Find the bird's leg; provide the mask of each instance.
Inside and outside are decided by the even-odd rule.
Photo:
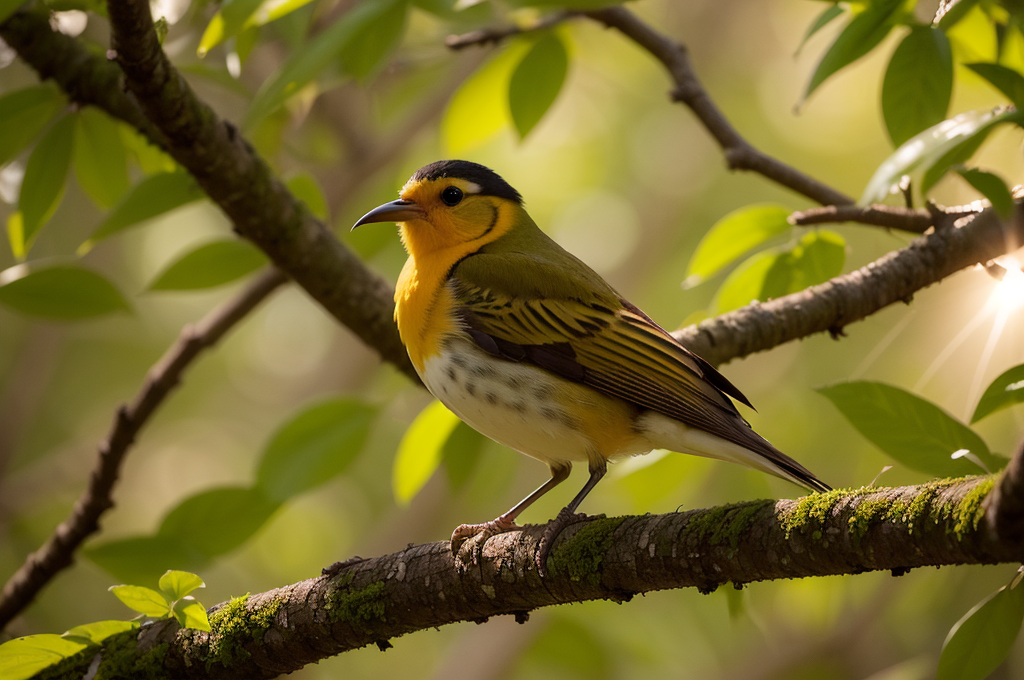
[[[492,521],[479,524],[463,524],[455,529],[451,537],[450,548],[458,566],[465,566],[467,557],[471,557],[472,564],[477,564],[483,543],[491,536],[518,528],[514,521],[521,513],[538,499],[567,478],[571,469],[571,465],[550,466],[551,478],[508,511]],[[467,539],[472,539],[467,544]]]
[[[592,464],[590,471],[590,477],[582,489],[576,496],[548,525],[539,543],[535,559],[539,574],[543,577],[546,576],[546,561],[555,540],[566,527],[587,518],[585,514],[575,514],[576,509],[593,488],[603,477],[607,470],[607,466],[603,458],[596,466]]]

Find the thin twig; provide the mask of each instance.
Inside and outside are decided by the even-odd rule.
[[[846,205],[855,203],[853,199],[815,179],[756,149],[739,134],[712,100],[701,84],[690,62],[687,48],[653,29],[622,6],[586,13],[590,18],[618,31],[649,52],[665,66],[677,86],[672,95],[673,99],[688,106],[722,148],[730,169],[754,171],[823,205]]]
[[[790,224],[802,226],[818,224],[852,222],[883,227],[921,234],[933,226],[933,217],[926,209],[910,209],[903,207],[877,204],[867,207],[852,205],[833,205],[813,208],[792,213],[788,219]]]
[[[274,290],[286,281],[287,277],[278,269],[270,268],[258,276],[237,296],[211,312],[194,326],[186,326],[175,343],[151,368],[143,385],[133,402],[118,409],[110,433],[100,445],[97,464],[90,477],[88,486],[76,503],[71,515],[61,523],[43,546],[28,557],[22,567],[9,579],[0,595],[0,629],[30,603],[42,587],[60,571],[72,563],[75,551],[86,538],[99,529],[99,517],[113,506],[112,491],[117,481],[122,461],[138,433],[157,408],[180,381],[185,370],[203,350],[212,346]]]
[[[580,15],[579,12],[564,10],[551,13],[531,25],[525,26],[512,26],[477,30],[459,35],[450,35],[445,40],[446,46],[453,50],[461,50],[471,46],[485,46],[491,44],[497,44],[511,37],[522,34],[546,29]]]

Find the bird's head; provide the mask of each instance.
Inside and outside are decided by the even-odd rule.
[[[523,209],[521,195],[492,170],[472,162],[456,160],[434,162],[419,169],[408,181],[400,192],[400,199],[380,206],[367,213],[354,224],[353,229],[367,223],[398,222],[406,250],[414,257],[488,238],[495,238],[510,229]]]

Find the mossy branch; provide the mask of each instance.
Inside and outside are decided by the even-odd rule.
[[[398,553],[355,562],[335,573],[226,603],[211,610],[212,633],[180,629],[169,620],[114,638],[102,648],[89,649],[58,669],[64,674],[99,663],[99,678],[146,677],[145,668],[159,668],[160,678],[270,678],[324,658],[371,644],[386,648],[392,638],[420,630],[463,621],[483,622],[490,616],[512,615],[522,622],[538,607],[600,599],[625,602],[638,593],[692,586],[706,593],[729,583],[737,587],[749,582],[887,570],[899,575],[916,567],[1024,561],[1024,542],[998,537],[987,519],[985,502],[995,483],[989,476],[940,480],[917,486],[832,491],[795,500],[764,500],[671,514],[600,518],[569,527],[558,539],[550,558],[548,578],[540,579],[532,560],[544,527],[534,526],[494,537],[485,544],[480,565],[459,573],[445,542],[414,546]],[[1020,526],[1020,516],[1005,517],[1002,526]]]

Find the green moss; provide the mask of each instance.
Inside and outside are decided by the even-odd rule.
[[[965,534],[976,530],[985,514],[984,501],[993,488],[994,479],[990,478],[975,486],[971,491],[966,494],[954,508],[952,517],[955,521],[953,531],[959,540],[965,539]]]
[[[386,621],[384,596],[385,584],[381,581],[377,581],[359,589],[349,590],[342,588],[335,589],[327,595],[325,608],[329,611],[329,616],[332,621],[344,621],[352,624],[374,620]]]
[[[168,647],[166,642],[139,654],[137,647],[138,630],[131,630],[111,637],[104,641],[103,646],[102,660],[95,676],[96,680],[147,680],[165,677],[163,666]]]
[[[775,500],[759,500],[757,501],[734,504],[709,509],[694,516],[688,523],[687,527],[697,541],[711,545],[722,545],[727,543],[730,547],[737,548],[741,537],[755,517],[765,509],[774,506]]]
[[[233,599],[210,616],[211,629],[214,634],[210,639],[210,646],[207,658],[207,668],[216,663],[229,668],[239,659],[244,659],[251,656],[245,646],[252,642],[258,642],[271,625],[283,602],[280,597],[253,607],[248,607],[249,594]]]
[[[612,533],[626,520],[626,517],[596,519],[589,522],[569,540],[562,543],[549,555],[548,566],[551,571],[565,571],[572,581],[585,581],[596,585],[600,580],[600,568],[605,554],[613,542]]]
[[[794,531],[806,531],[810,533],[819,532],[818,536],[820,539],[820,531],[823,524],[838,501],[856,492],[850,489],[838,489],[823,493],[814,493],[800,499],[792,509],[780,518],[786,537],[789,538]]]

